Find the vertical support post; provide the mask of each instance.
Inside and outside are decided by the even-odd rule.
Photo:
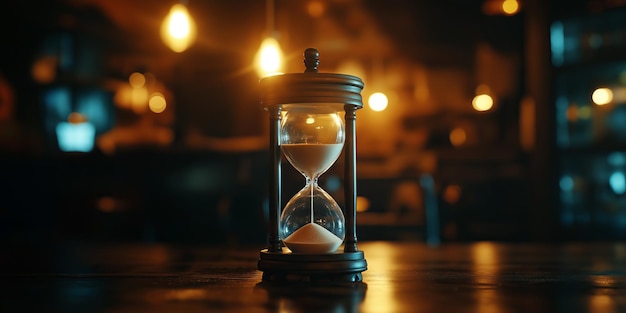
[[[345,160],[344,187],[346,223],[346,235],[344,243],[344,252],[354,252],[358,251],[357,245],[356,224],[356,132],[355,128],[356,124],[356,114],[357,106],[345,104],[344,108],[345,112],[345,117],[346,137],[344,146]]]
[[[281,208],[281,152],[279,143],[280,135],[281,113],[281,105],[276,105],[268,107],[270,127],[269,126],[270,137],[269,144],[270,162],[269,201],[269,231],[268,242],[269,240],[268,252],[282,252],[281,241],[279,235],[279,219]]]

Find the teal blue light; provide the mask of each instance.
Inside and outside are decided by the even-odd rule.
[[[574,181],[572,177],[568,175],[563,175],[565,176],[562,176],[559,182],[559,185],[562,191],[564,192],[568,192],[573,191],[574,187]]]
[[[624,194],[625,191],[626,193],[626,177],[623,172],[619,171],[617,171],[610,175],[609,182],[610,186],[615,193],[618,194]]]
[[[565,44],[564,27],[562,22],[556,21],[551,25],[550,30],[550,38],[552,57],[552,62],[554,66],[561,66],[564,62]]]
[[[59,148],[65,152],[90,152],[94,148],[95,128],[90,122],[74,124],[66,122],[62,122],[56,125],[56,130]]]

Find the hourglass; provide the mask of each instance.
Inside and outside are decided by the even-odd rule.
[[[306,69],[305,73],[295,73],[264,77],[259,83],[262,106],[269,112],[270,130],[269,149],[270,153],[269,224],[268,248],[261,251],[258,266],[263,273],[263,281],[344,282],[362,282],[362,272],[368,268],[364,253],[357,248],[356,227],[356,140],[355,136],[356,110],[362,107],[361,91],[364,83],[358,77],[340,74],[318,73],[319,55],[317,50],[310,48],[304,52]],[[331,196],[318,185],[318,180],[335,162],[343,151],[344,157],[344,178],[343,182],[345,203],[343,210]],[[281,163],[282,155],[305,177],[305,186],[288,201],[285,207],[281,209]]]
[[[287,108],[287,112],[282,122],[280,144],[283,153],[287,159],[306,179],[306,186],[292,197],[283,210],[280,221],[280,236],[284,244],[292,251],[298,253],[328,253],[336,251],[344,240],[345,230],[343,213],[335,200],[318,185],[318,178],[331,167],[343,150],[344,138],[344,125],[336,111],[323,105],[306,105]]]

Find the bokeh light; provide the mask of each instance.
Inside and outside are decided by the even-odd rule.
[[[308,2],[307,7],[307,11],[309,15],[310,16],[316,18],[321,17],[324,13],[326,9],[325,4],[322,2],[318,0],[313,0]]]
[[[368,198],[362,196],[358,196],[356,199],[356,211],[359,212],[365,212],[369,209],[370,205],[370,202]]]
[[[148,96],[149,98],[148,90],[145,88],[133,88],[131,91],[131,106],[133,111],[138,114],[145,112],[147,106]]]
[[[457,127],[453,129],[452,129],[449,135],[449,140],[452,145],[457,147],[462,145],[466,142],[467,138],[467,135],[465,130],[461,127]]]
[[[561,177],[559,181],[559,185],[562,191],[567,192],[573,191],[575,184],[574,180],[571,176],[567,175],[565,175]]]
[[[388,104],[388,99],[386,95],[384,93],[380,92],[376,92],[371,95],[370,96],[368,100],[369,107],[374,111],[378,112],[383,111],[387,108]]]
[[[624,173],[620,171],[615,171],[617,172],[612,173],[609,179],[609,182],[610,186],[614,193],[619,194],[624,194],[626,191],[626,177]]]
[[[601,106],[610,103],[613,99],[613,92],[608,88],[599,88],[595,90],[594,90],[592,94],[592,101],[597,105]]]
[[[450,185],[446,186],[443,193],[443,197],[444,201],[450,204],[454,204],[458,202],[460,200],[461,194],[461,186],[457,185]]]
[[[196,29],[195,24],[188,11],[185,5],[181,4],[174,4],[161,26],[161,37],[168,47],[175,52],[183,52],[195,41]]]
[[[490,110],[493,106],[494,102],[492,97],[486,94],[481,94],[476,96],[475,96],[472,101],[472,105],[475,110],[477,111],[481,111],[481,112]]]
[[[155,93],[153,94],[152,94],[148,103],[149,109],[153,112],[159,114],[157,113],[161,113],[166,110],[167,104],[165,97],[160,93]]]
[[[519,4],[517,0],[504,0],[502,3],[502,11],[507,15],[512,15],[516,14],[519,10]]]
[[[87,121],[87,118],[83,115],[77,112],[72,112],[68,117],[68,122],[59,122],[56,126],[57,143],[60,150],[66,152],[88,152],[92,150],[94,145],[95,132],[95,128],[93,124]]]
[[[54,81],[56,77],[57,58],[50,56],[45,56],[47,57],[42,57],[36,60],[33,65],[32,70],[32,75],[34,80],[40,83],[48,84]]]
[[[145,86],[146,80],[145,76],[141,73],[137,72],[133,72],[129,77],[129,84],[134,88],[141,88]]]
[[[72,124],[74,124],[83,123],[88,121],[87,117],[80,113],[76,112],[71,112],[73,113],[69,114],[67,121]]]

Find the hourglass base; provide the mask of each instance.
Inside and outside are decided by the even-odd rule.
[[[263,272],[263,281],[282,282],[328,283],[354,283],[362,281],[362,272],[367,270],[367,264],[362,251],[350,252],[340,252],[328,254],[307,254],[285,253],[270,253],[266,249],[261,251],[258,266],[259,270]]]

